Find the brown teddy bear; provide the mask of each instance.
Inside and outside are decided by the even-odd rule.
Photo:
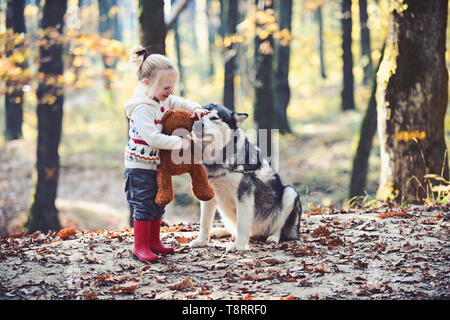
[[[212,199],[214,196],[214,191],[208,182],[207,175],[202,165],[194,162],[194,149],[195,145],[192,141],[191,146],[190,162],[177,164],[172,161],[172,150],[160,150],[160,166],[157,173],[157,178],[158,190],[155,201],[159,206],[164,206],[170,203],[174,198],[172,180],[172,176],[186,173],[190,173],[193,194],[200,200],[205,201]],[[191,113],[185,110],[168,110],[162,118],[163,128],[163,133],[169,135],[182,131],[186,134],[191,133],[195,119],[191,117]],[[178,152],[186,152],[181,150]],[[176,129],[183,129],[179,131]]]

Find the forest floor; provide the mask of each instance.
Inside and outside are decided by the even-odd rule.
[[[176,199],[166,209],[164,219],[168,224],[162,235],[164,242],[176,246],[176,255],[162,257],[157,264],[146,265],[133,259],[130,254],[133,244],[132,230],[124,226],[128,225],[129,214],[123,191],[121,152],[112,154],[79,153],[63,154],[56,202],[63,231],[46,234],[21,234],[33,196],[36,146],[29,141],[21,140],[7,143],[0,151],[0,248],[0,299],[450,299],[449,205],[404,208],[386,204],[357,209],[345,209],[334,200],[345,198],[351,167],[351,155],[349,151],[359,120],[357,113],[349,113],[333,120],[334,127],[326,123],[304,124],[297,130],[298,134],[281,140],[279,173],[285,184],[294,184],[300,193],[305,212],[302,219],[300,240],[275,245],[251,241],[250,250],[243,253],[226,254],[225,248],[232,238],[213,239],[209,247],[192,249],[187,245],[198,233],[199,202],[191,197],[188,177],[174,177]],[[376,166],[375,162],[369,175],[368,189],[376,190]]]
[[[302,217],[300,239],[275,245],[251,240],[249,250],[242,253],[226,253],[225,248],[232,238],[212,239],[209,248],[189,248],[188,243],[197,236],[198,224],[182,224],[163,226],[161,235],[164,242],[176,247],[174,255],[160,256],[160,262],[148,265],[133,259],[130,254],[133,244],[132,230],[128,228],[115,231],[78,231],[74,228],[49,233],[19,234],[0,238],[0,299],[236,299],[446,299],[450,299],[450,272],[449,205],[439,206],[400,208],[387,204],[375,209],[345,211],[341,210],[311,211]]]

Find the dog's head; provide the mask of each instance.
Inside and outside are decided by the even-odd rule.
[[[215,104],[210,104],[202,107],[210,112],[202,117],[201,123],[195,123],[193,131],[196,137],[197,138],[201,138],[205,144],[218,142],[219,139],[222,142],[227,143],[229,137],[233,135],[233,131],[237,130],[245,119],[249,118],[247,113],[237,113],[223,106]]]

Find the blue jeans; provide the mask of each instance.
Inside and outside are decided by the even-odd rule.
[[[128,202],[132,205],[133,211],[133,219],[139,221],[148,221],[161,218],[165,211],[165,208],[160,206],[155,203],[155,198],[158,190],[157,181],[157,170],[130,168],[126,168],[124,172],[125,184],[125,191]]]

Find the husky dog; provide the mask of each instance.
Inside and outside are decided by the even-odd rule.
[[[293,187],[283,185],[279,176],[266,159],[260,159],[261,151],[258,147],[249,141],[240,127],[241,123],[249,116],[244,113],[235,113],[223,106],[212,104],[203,107],[210,113],[203,116],[199,130],[199,126],[194,126],[193,139],[201,139],[203,146],[203,165],[206,170],[209,181],[215,193],[215,199],[201,202],[200,232],[197,238],[190,243],[192,247],[204,246],[208,244],[216,208],[220,214],[226,230],[237,239],[227,248],[228,252],[246,250],[250,237],[264,239],[268,242],[277,243],[281,240],[291,240],[298,239],[300,220],[302,209],[299,195]]]

